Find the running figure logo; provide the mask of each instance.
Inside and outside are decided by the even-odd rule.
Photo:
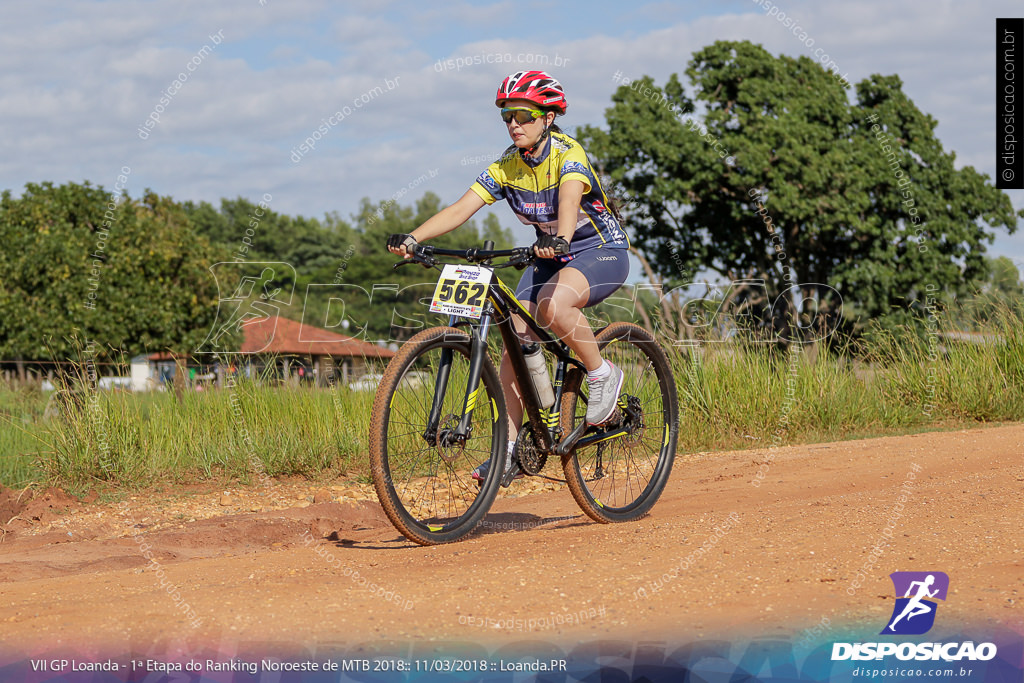
[[[893,582],[897,598],[888,624],[880,634],[920,635],[930,630],[934,623],[937,605],[932,599],[946,600],[950,579],[944,572],[895,572],[890,575]]]
[[[210,267],[218,287],[218,307],[217,316],[207,338],[195,351],[202,353],[230,353],[221,344],[222,339],[228,332],[237,332],[247,323],[280,314],[281,308],[291,304],[296,276],[294,269],[288,264],[277,262],[221,262]],[[272,333],[262,347],[248,352],[257,353],[266,349],[273,339]]]

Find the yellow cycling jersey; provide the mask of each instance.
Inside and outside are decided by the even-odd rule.
[[[552,132],[544,151],[539,159],[528,158],[524,150],[512,146],[496,161],[480,174],[471,189],[489,205],[501,199],[506,199],[513,211],[524,224],[534,226],[539,236],[543,232],[554,235],[557,231],[558,189],[566,180],[578,180],[584,184],[585,190],[581,202],[576,228],[570,243],[570,255],[595,247],[628,249],[629,241],[619,222],[607,207],[608,200],[583,148],[578,142],[564,133]]]

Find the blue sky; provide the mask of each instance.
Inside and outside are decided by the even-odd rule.
[[[330,2],[315,0],[41,2],[7,1],[0,5],[0,64],[0,187],[19,192],[27,181],[89,181],[110,188],[123,165],[131,168],[127,191],[137,197],[146,186],[179,199],[218,201],[222,197],[271,195],[273,210],[316,216],[335,210],[347,219],[364,196],[379,201],[405,190],[404,203],[430,189],[450,203],[463,193],[486,162],[505,147],[508,138],[494,115],[491,97],[504,74],[545,61],[568,91],[570,108],[564,124],[600,123],[615,86],[611,74],[652,75],[657,83],[684,69],[692,52],[718,39],[756,41],[775,54],[810,55],[810,50],[754,0],[719,2],[489,2]],[[854,82],[874,73],[899,73],[913,102],[939,121],[938,134],[945,148],[956,153],[958,166],[970,165],[991,176],[994,172],[994,17],[1019,15],[1020,3],[996,1],[967,9],[948,0],[817,2],[778,0],[779,10],[796,19]],[[290,153],[327,118],[347,105],[352,110],[295,163]],[[999,234],[990,253],[1009,256],[1024,269],[1024,236]],[[512,56],[512,60],[438,70],[439,59]],[[145,140],[136,132],[160,103],[161,93],[178,86]],[[205,47],[209,46],[184,83],[174,87],[175,78]],[[352,103],[388,82],[396,86],[356,108]],[[507,208],[494,209],[506,226],[517,225]],[[1024,192],[1009,192],[1015,207],[1024,208]],[[435,176],[406,190],[424,173]]]

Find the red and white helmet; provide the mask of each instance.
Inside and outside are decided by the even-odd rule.
[[[543,108],[551,108],[560,114],[565,114],[567,107],[565,94],[560,83],[546,72],[537,70],[530,70],[517,72],[505,78],[498,89],[495,102],[498,107],[502,107],[507,99],[520,99],[529,101]]]

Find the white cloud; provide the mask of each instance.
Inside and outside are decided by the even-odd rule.
[[[519,68],[539,66],[540,55],[569,91],[567,124],[600,123],[616,86],[611,77],[617,70],[631,77],[649,74],[662,84],[671,72],[683,73],[692,52],[718,39],[750,39],[774,53],[813,56],[787,29],[752,2],[737,13],[682,21],[672,12],[663,26],[644,33],[616,33],[615,22],[602,24],[602,34],[575,35],[567,28],[561,41],[531,40],[529,30],[515,30],[515,17],[543,15],[542,4],[501,2],[483,6],[460,4],[439,8],[399,3],[366,3],[355,11],[315,0],[218,3],[136,3],[121,0],[70,4],[4,3],[0,19],[9,29],[0,45],[0,129],[0,186],[19,191],[26,181],[86,179],[109,186],[121,165],[132,166],[131,191],[137,196],[145,185],[184,200],[274,194],[274,209],[314,216],[337,208],[344,216],[355,210],[361,197],[384,199],[426,171],[438,168],[438,177],[416,188],[415,197],[429,188],[451,202],[470,185],[483,163],[463,164],[463,158],[498,154],[509,142],[491,100],[501,78]],[[899,74],[917,107],[937,118],[944,146],[957,152],[958,162],[992,175],[994,168],[994,16],[1013,16],[1018,5],[1001,1],[967,11],[949,2],[864,0],[858,3],[781,2],[854,83],[873,73]],[[225,42],[210,53],[171,100],[149,140],[140,140],[136,131],[175,77],[216,30],[224,29]],[[288,155],[328,117],[346,105],[354,108],[296,165]],[[999,237],[994,251],[1024,261],[1022,239]],[[437,59],[479,56],[481,63],[437,72]],[[353,102],[387,80],[400,83],[357,109]],[[637,8],[641,16],[654,16],[662,10],[652,3]],[[514,222],[509,212],[496,208],[506,226]],[[1024,193],[1014,192],[1014,202],[1024,206]],[[509,26],[488,34],[479,28]]]

